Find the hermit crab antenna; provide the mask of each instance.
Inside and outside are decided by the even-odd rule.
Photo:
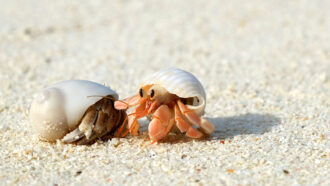
[[[116,101],[116,99],[115,98],[111,96],[107,96],[95,95],[89,95],[91,96],[87,96],[87,98],[95,97],[99,97],[111,100]]]

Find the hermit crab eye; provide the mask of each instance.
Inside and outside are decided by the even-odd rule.
[[[153,89],[152,88],[150,95],[151,99],[153,97],[155,93]]]
[[[140,98],[141,97],[143,97],[143,92],[142,87],[139,91]]]

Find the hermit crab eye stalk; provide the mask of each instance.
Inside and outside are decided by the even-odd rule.
[[[155,92],[152,88],[150,95],[151,99],[152,97],[153,99]]]
[[[141,97],[143,97],[143,92],[142,87],[139,91],[140,98]]]

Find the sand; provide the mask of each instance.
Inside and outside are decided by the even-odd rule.
[[[315,0],[273,1],[256,0],[248,1],[239,0],[229,1],[176,1],[172,0],[156,1],[133,1],[129,0],[107,1],[38,1],[2,0],[0,8],[0,179],[0,185],[192,185],[330,185],[330,40],[330,1]],[[70,79],[86,79],[110,85],[123,98],[135,94],[143,77],[158,70],[170,66],[184,69],[196,75],[204,85],[207,95],[206,117],[215,124],[216,130],[209,139],[193,140],[180,136],[169,136],[164,142],[151,145],[146,134],[136,137],[129,136],[88,146],[65,145],[58,141],[52,144],[39,141],[31,130],[28,115],[30,105],[34,95],[43,88],[58,81]],[[148,120],[142,119],[142,132],[147,130]]]

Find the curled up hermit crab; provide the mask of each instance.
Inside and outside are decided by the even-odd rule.
[[[50,86],[42,91],[37,95],[32,103],[30,111],[30,118],[32,123],[32,127],[41,140],[52,141],[59,139],[66,143],[89,144],[102,137],[102,139],[112,137],[126,118],[126,113],[122,110],[116,110],[114,107],[114,101],[118,99],[117,93],[105,86],[94,82],[83,80],[71,80],[67,81],[63,81]]]
[[[140,88],[138,94],[123,100],[115,101],[115,108],[124,110],[132,107],[136,107],[133,113],[128,114],[128,131],[133,135],[138,135],[139,127],[138,119],[145,116],[151,119],[151,121],[148,127],[149,136],[154,143],[165,137],[171,130],[175,124],[181,132],[192,138],[199,138],[203,136],[203,134],[210,134],[213,132],[214,128],[213,124],[201,117],[204,113],[206,102],[206,95],[203,87],[196,77],[190,73],[180,69],[174,68],[167,68],[151,75],[144,80]],[[200,127],[195,129],[193,126]]]

